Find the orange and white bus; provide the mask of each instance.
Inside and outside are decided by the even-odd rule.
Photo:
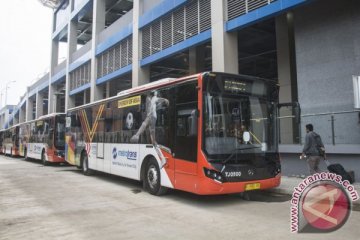
[[[15,125],[7,129],[3,132],[3,141],[2,145],[3,151],[4,154],[12,157],[19,156],[20,156],[19,151],[19,125]]]
[[[170,188],[177,189],[202,195],[236,193],[251,190],[273,188],[280,184],[281,169],[278,150],[278,126],[277,122],[278,98],[278,85],[272,81],[248,76],[206,72],[192,76],[176,79],[164,79],[120,92],[117,96],[68,110],[66,120],[66,137],[65,158],[67,162],[81,168],[85,175],[89,175],[95,170],[142,181],[145,189],[155,195],[160,195]]]
[[[26,158],[37,159],[42,161],[43,165],[47,165],[49,162],[56,163],[60,163],[65,162],[64,158],[65,138],[65,113],[55,113],[43,116],[38,119],[20,124],[20,131],[19,136],[22,150],[20,155],[24,156]]]

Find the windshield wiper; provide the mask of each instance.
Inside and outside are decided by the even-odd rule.
[[[246,150],[260,148],[262,147],[253,146],[252,147],[242,148],[235,148],[232,154],[227,158],[223,161],[221,162],[224,164],[225,164],[236,154],[238,150]]]

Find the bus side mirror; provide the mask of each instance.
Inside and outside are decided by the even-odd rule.
[[[191,111],[191,115],[188,118],[188,128],[189,126],[188,132],[188,136],[195,136],[197,135],[198,123],[198,119],[199,113],[197,109],[195,109]]]

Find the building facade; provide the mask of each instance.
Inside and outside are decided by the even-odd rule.
[[[180,77],[203,71],[216,71],[252,75],[276,80],[280,86],[280,102],[299,102],[302,110],[301,123],[294,120],[290,109],[281,111],[280,149],[287,162],[283,164],[285,174],[302,174],[307,172],[305,163],[297,159],[303,142],[305,124],[313,123],[316,131],[321,135],[328,151],[336,161],[341,161],[349,168],[359,172],[360,150],[360,115],[354,99],[354,76],[360,76],[360,34],[356,27],[360,24],[360,18],[356,11],[360,6],[359,1],[353,0],[344,1],[330,0],[64,0],[53,15],[53,32],[51,38],[50,72],[29,88],[27,92],[15,109],[11,123],[21,122],[34,119],[47,113],[63,112],[70,108],[116,95],[119,91],[167,77]],[[66,44],[67,59],[59,59],[59,47]]]

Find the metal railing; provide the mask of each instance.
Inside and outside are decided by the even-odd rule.
[[[320,135],[324,144],[327,145],[350,144],[360,144],[360,110],[355,110],[351,111],[331,112],[326,113],[308,114],[301,115],[301,124],[295,124],[293,120],[293,116],[284,116],[279,119],[280,127],[280,144],[303,144],[305,137],[305,125],[311,123],[314,127],[314,131]]]

